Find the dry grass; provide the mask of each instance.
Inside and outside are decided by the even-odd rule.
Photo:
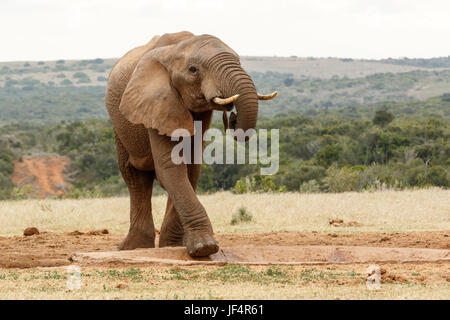
[[[248,267],[231,265],[223,267],[160,268],[124,269],[105,269],[85,268],[81,269],[81,290],[67,291],[67,279],[64,268],[21,270],[0,270],[0,299],[243,299],[412,299],[448,299],[450,292],[450,284],[444,280],[444,272],[432,272],[425,269],[412,271],[402,266],[400,271],[394,270],[395,275],[402,275],[402,282],[394,283],[382,283],[380,291],[368,290],[365,283],[365,265],[344,266],[290,267]]]
[[[434,188],[426,190],[404,191],[387,191],[367,193],[315,194],[286,193],[282,194],[254,194],[234,195],[228,192],[199,196],[206,209],[217,233],[243,233],[281,231],[358,232],[362,231],[383,232],[450,230],[450,191]],[[60,232],[106,228],[113,233],[126,234],[129,224],[129,198],[110,198],[108,199],[62,200],[46,200],[6,201],[0,202],[0,235],[5,236],[22,234],[25,227],[36,226],[42,231]],[[166,196],[156,196],[152,201],[155,224],[158,229],[161,224],[166,204]],[[244,206],[253,216],[253,221],[231,225],[232,214]],[[363,226],[336,228],[328,224],[329,218],[341,218],[346,222],[358,221]]]
[[[383,282],[380,291],[369,291],[365,284],[365,272],[367,265],[287,266],[242,266],[230,265],[222,267],[151,267],[139,268],[118,267],[112,270],[99,267],[82,267],[81,290],[67,291],[65,268],[0,269],[0,299],[446,299],[450,297],[449,269],[447,264],[393,264],[382,265],[396,280]],[[286,230],[332,232],[357,232],[361,231],[384,232],[450,230],[450,190],[430,189],[416,191],[328,194],[255,194],[235,195],[225,192],[200,197],[209,214],[216,232],[227,233],[269,232]],[[110,198],[112,199],[0,201],[0,235],[19,235],[25,227],[36,226],[42,231],[59,232],[107,228],[114,233],[126,233],[128,228],[128,198]],[[153,197],[154,216],[157,227],[161,224],[166,202],[166,196]],[[244,206],[252,215],[252,221],[231,225],[232,214]],[[347,222],[356,221],[363,225],[356,227],[331,227],[328,222],[330,218],[339,218]]]

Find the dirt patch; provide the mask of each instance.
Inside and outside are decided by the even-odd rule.
[[[51,156],[45,156],[41,157],[35,157],[25,158],[20,161],[15,161],[15,166],[12,178],[13,183],[21,187],[28,185],[32,186],[33,190],[37,190],[37,196],[41,199],[51,196],[61,196],[65,194],[69,186],[64,177],[64,170],[70,161],[67,157]]]
[[[109,234],[109,231],[106,229],[103,229],[99,230],[92,230],[87,232],[83,232],[76,230],[72,232],[66,233],[69,235],[75,236],[86,235],[102,235]]]
[[[96,231],[79,231],[59,234],[42,232],[38,235],[5,237],[0,237],[0,267],[8,268],[50,267],[70,264],[69,258],[77,252],[114,251],[125,235],[100,232]],[[303,246],[314,245],[389,247],[398,247],[450,249],[450,231],[434,231],[432,232],[389,233],[367,233],[335,234],[331,236],[326,233],[304,232],[283,232],[248,234],[219,234],[215,236],[222,247],[243,246],[249,245],[262,246],[276,245],[281,246]],[[389,240],[379,241],[384,238]]]
[[[450,249],[450,231],[430,231],[428,232],[418,232],[384,233],[366,232],[356,233],[329,233],[307,232],[280,232],[249,234],[220,234],[216,236],[221,246],[254,245],[279,245],[290,246],[313,245],[331,245],[387,247],[402,247],[423,248]]]
[[[436,249],[405,248],[367,247],[347,246],[248,246],[223,247],[216,253],[206,258],[191,258],[183,247],[173,247],[119,251],[76,253],[70,260],[82,265],[91,264],[120,264],[131,265],[135,264],[152,265],[222,265],[230,263],[249,265],[307,265],[330,264],[375,263],[397,262],[402,263],[443,262],[450,263],[450,250]],[[398,281],[402,279],[394,278],[390,280]]]

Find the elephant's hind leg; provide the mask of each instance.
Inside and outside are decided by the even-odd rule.
[[[121,143],[119,138],[116,135],[116,142],[119,167],[124,180],[128,186],[130,197],[130,227],[127,237],[123,240],[119,246],[119,250],[131,250],[137,248],[155,248],[155,231],[151,206],[151,199],[154,177],[154,171],[141,171],[133,167],[128,160],[128,153]]]

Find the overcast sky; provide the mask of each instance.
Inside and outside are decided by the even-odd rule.
[[[0,37],[2,44],[0,51],[0,61],[31,60],[76,59],[119,57],[132,48],[147,42],[153,35],[187,30],[197,34],[211,34],[220,38],[241,55],[343,57],[360,58],[433,57],[450,55],[450,1],[446,0],[262,0],[255,1],[241,0],[69,0],[0,0]]]

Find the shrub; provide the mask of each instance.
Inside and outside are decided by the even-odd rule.
[[[244,207],[240,207],[237,212],[233,214],[231,222],[231,225],[235,225],[242,222],[247,222],[252,221],[253,217],[253,215]]]
[[[250,192],[285,192],[287,187],[283,186],[277,187],[273,179],[273,176],[266,176],[256,175],[251,177],[247,176],[244,178],[237,181],[232,191],[232,192],[236,194],[240,194]]]
[[[85,83],[89,83],[91,82],[90,78],[80,78],[77,82],[78,84]]]
[[[354,169],[346,168],[342,168],[338,169],[334,167],[330,167],[327,171],[327,176],[324,180],[325,184],[330,192],[335,192],[335,193],[351,191],[357,191],[359,186],[360,178],[360,173]]]
[[[394,117],[393,114],[385,110],[377,110],[373,119],[373,123],[382,127],[386,126],[388,124],[393,121]]]
[[[405,166],[403,175],[406,185],[411,186],[423,186],[425,183],[426,185],[427,168],[423,161],[420,159],[416,159],[414,160],[409,162],[407,166]]]
[[[89,199],[100,198],[104,197],[104,196],[97,186],[92,190],[87,189],[83,188],[71,187],[68,192],[64,195],[64,198],[73,199]]]
[[[280,173],[275,176],[276,182],[277,186],[278,185],[286,186],[287,190],[294,191],[299,190],[301,184],[308,181],[312,180],[316,180],[319,184],[326,175],[326,170],[323,166],[296,165],[292,165],[285,169],[285,172]]]
[[[243,181],[242,180],[238,180],[235,185],[232,191],[233,193],[238,194],[243,194],[247,192],[247,189]]]
[[[83,72],[78,72],[74,73],[72,77],[75,79],[78,79],[89,78],[87,74]]]
[[[14,187],[14,186],[9,175],[6,175],[1,172],[3,171],[0,171],[0,200],[4,200],[9,199],[11,198],[11,194]]]
[[[426,175],[426,182],[429,184],[436,186],[446,187],[450,187],[450,182],[448,178],[448,174],[444,167],[440,166],[432,166],[428,171]]]
[[[14,200],[22,200],[27,199],[34,198],[37,196],[36,192],[31,185],[24,185],[26,186],[18,187],[14,187],[12,192],[11,197]]]
[[[74,84],[72,83],[73,82],[68,79],[64,79],[64,80],[60,82],[60,84],[65,86]]]
[[[319,184],[315,179],[304,182],[300,185],[300,187],[299,191],[302,193],[316,193],[320,191],[320,186]]]

